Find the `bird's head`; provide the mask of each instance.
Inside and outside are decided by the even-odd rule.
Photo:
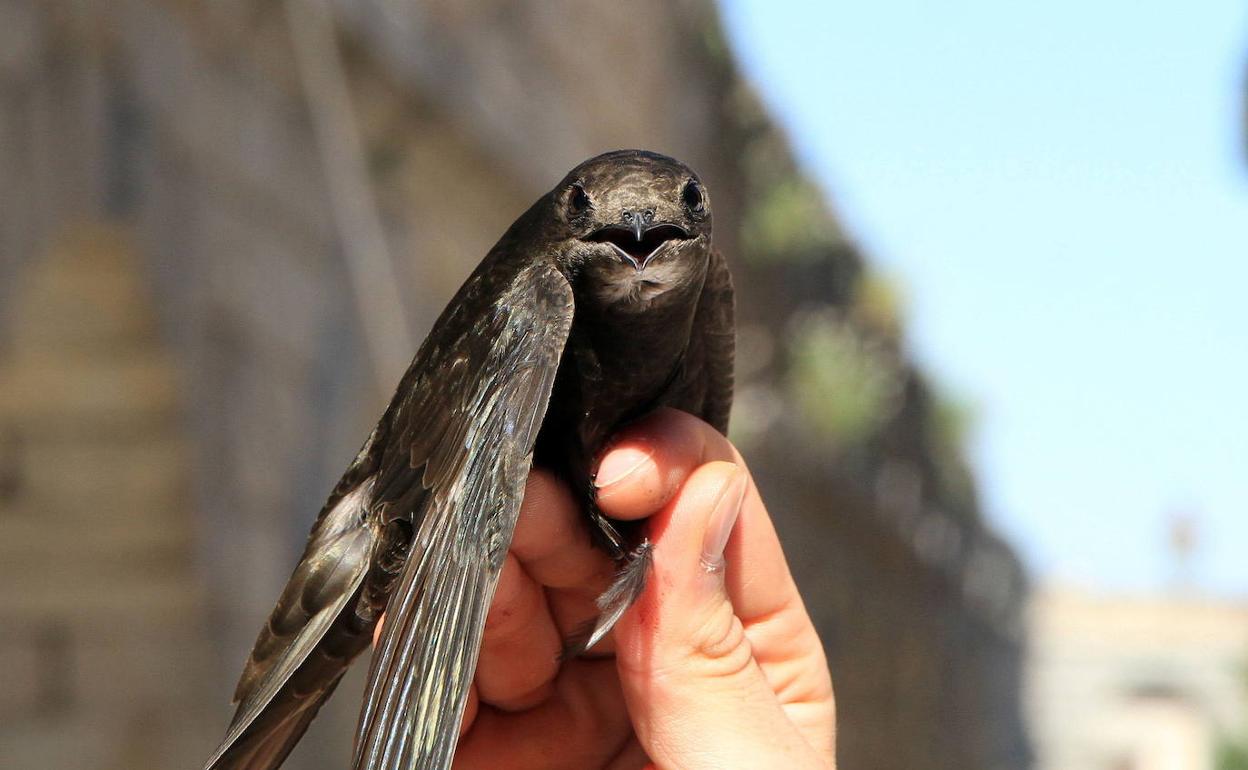
[[[596,156],[574,168],[550,194],[565,263],[602,302],[613,305],[622,303],[646,305],[657,297],[683,287],[700,287],[705,274],[711,238],[711,212],[709,198],[700,180],[687,166],[669,157],[641,150],[622,150]]]

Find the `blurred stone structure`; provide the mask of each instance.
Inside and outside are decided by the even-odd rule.
[[[701,171],[715,199],[718,238],[739,277],[742,330],[736,434],[776,515],[800,583],[823,634],[838,687],[840,759],[846,768],[1021,768],[1031,763],[1019,713],[1024,581],[1013,554],[984,528],[956,438],[956,422],[906,358],[898,313],[735,70],[711,6],[704,2],[565,3],[331,0],[333,41],[309,60],[350,86],[347,114],[292,46],[292,16],[319,6],[254,0],[0,0],[0,549],[1,765],[94,768],[194,767],[220,735],[238,667],[302,544],[310,519],[375,419],[406,361],[378,359],[367,332],[378,327],[420,338],[453,290],[515,216],[577,161],[602,150],[641,145],[680,157]],[[396,308],[354,293],[361,268],[340,195],[352,165],[325,165],[326,155],[348,159],[372,191],[403,303]],[[341,688],[287,766],[337,768],[345,761],[358,705],[359,672]],[[362,132],[358,158],[340,130],[344,120]]]
[[[1218,744],[1227,738],[1242,742],[1248,721],[1248,679],[1244,678],[1248,644],[1248,605],[1186,593],[1126,596],[1105,595],[1056,586],[1037,593],[1028,611],[1033,653],[1028,669],[1026,699],[1037,750],[1037,767],[1046,770],[1214,770]]]
[[[207,735],[198,707],[208,654],[201,584],[192,561],[194,531],[188,485],[191,468],[187,433],[179,420],[182,386],[156,332],[153,307],[131,246],[114,230],[96,227],[72,228],[20,275],[0,378],[0,439],[5,447],[0,495],[0,722],[7,728],[0,746],[0,765],[13,768],[80,767],[83,755],[107,755],[107,767],[159,767],[198,748]]]

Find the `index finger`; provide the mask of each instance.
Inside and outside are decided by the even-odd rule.
[[[720,460],[743,464],[739,454],[727,439],[706,423],[687,413],[664,407],[628,426],[614,436],[610,446],[601,459],[595,479],[597,506],[611,518],[630,520],[647,517],[659,511],[669,502],[695,469],[708,462]]]
[[[709,424],[687,413],[672,409],[662,409],[621,431],[604,457],[599,473],[601,478],[612,465],[614,452],[645,454],[645,459],[627,476],[599,489],[598,506],[609,516],[622,519],[636,519],[651,515],[665,506],[695,470],[709,462],[723,460],[745,467],[744,460],[730,442]],[[726,552],[728,562],[727,589],[737,615],[747,624],[754,619],[770,616],[787,607],[801,608],[801,601],[770,518],[751,477],[741,513]]]

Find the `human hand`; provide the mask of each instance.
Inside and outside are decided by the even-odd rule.
[[[620,519],[650,518],[646,526],[654,547],[654,566],[644,593],[607,638],[583,658],[560,662],[561,642],[597,614],[594,600],[613,576],[613,563],[591,543],[582,512],[568,488],[540,468],[531,474],[515,534],[487,620],[478,667],[461,730],[455,768],[682,768],[834,768],[834,701],[822,647],[792,579],[769,516],[739,454],[723,436],[697,418],[672,410],[663,410],[624,430],[601,461],[598,502],[605,514]]]

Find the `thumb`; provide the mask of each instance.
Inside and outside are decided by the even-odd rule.
[[[711,462],[694,471],[668,506],[649,520],[654,547],[653,568],[644,592],[615,628],[617,664],[628,709],[640,743],[658,768],[801,767],[815,755],[786,715],[754,657],[748,635],[725,590],[725,571],[733,569],[723,555],[751,482],[744,468],[729,462]]]

